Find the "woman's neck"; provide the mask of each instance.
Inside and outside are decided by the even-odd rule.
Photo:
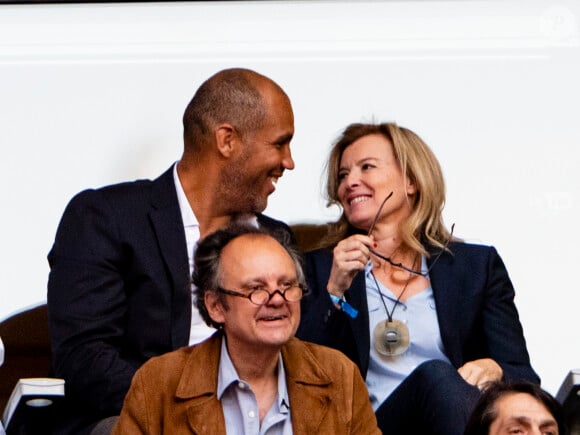
[[[399,227],[399,225],[391,224],[385,224],[377,223],[373,231],[372,236],[377,246],[377,249],[382,253],[388,256],[394,255],[395,252],[404,249],[403,241]]]

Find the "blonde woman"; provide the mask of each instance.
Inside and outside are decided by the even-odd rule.
[[[503,262],[493,247],[468,244],[456,239],[443,224],[442,211],[445,199],[445,186],[439,163],[430,149],[414,132],[391,123],[379,124],[353,124],[347,127],[332,148],[328,164],[327,193],[330,204],[338,204],[344,212],[333,228],[325,247],[306,254],[306,270],[310,295],[303,299],[301,324],[298,333],[300,338],[339,349],[356,363],[365,379],[380,428],[387,434],[462,434],[467,420],[480,394],[480,388],[488,382],[500,380],[527,380],[539,384],[539,378],[531,367],[522,329],[513,300],[514,290]]]

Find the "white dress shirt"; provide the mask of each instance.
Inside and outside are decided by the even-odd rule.
[[[199,224],[193,212],[181,185],[177,172],[177,161],[173,169],[173,176],[185,232],[190,273],[191,291],[192,310],[189,342],[189,346],[203,341],[215,332],[215,328],[211,327],[206,324],[197,308],[195,287],[191,281],[191,277],[193,273],[193,265],[194,255],[200,236]]]

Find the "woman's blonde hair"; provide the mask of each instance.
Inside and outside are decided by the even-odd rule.
[[[405,178],[415,184],[416,192],[410,215],[400,229],[403,242],[416,251],[428,255],[423,245],[426,243],[442,249],[451,235],[443,223],[442,213],[445,201],[445,185],[441,168],[433,152],[419,136],[410,130],[391,123],[371,124],[355,123],[346,127],[332,147],[326,167],[327,174],[326,193],[328,206],[335,205],[342,207],[338,198],[338,189],[340,182],[338,176],[341,158],[345,149],[358,139],[371,134],[378,134],[387,138],[392,145],[395,157]],[[341,218],[333,224],[326,242],[327,247],[334,245],[347,236],[362,231],[349,224],[343,212]]]

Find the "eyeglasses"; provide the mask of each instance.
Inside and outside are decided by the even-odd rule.
[[[435,258],[426,272],[420,271],[407,267],[400,262],[398,263],[394,262],[391,258],[383,255],[378,252],[372,248],[369,247],[369,251],[374,255],[393,266],[414,274],[426,277],[429,273],[444,251],[446,251],[451,240],[453,235],[455,224],[452,224],[450,234],[444,245]],[[372,223],[367,235],[370,236],[378,220],[380,214],[384,205],[387,201],[393,194],[393,192],[390,192],[380,205],[378,210]]]
[[[426,277],[429,273],[435,264],[441,256],[447,249],[452,237],[455,224],[452,224],[451,229],[450,235],[446,242],[432,262],[428,270],[424,272],[407,267],[401,263],[397,263],[393,261],[390,257],[386,257],[375,250],[369,247],[369,251],[374,255],[387,262],[393,266],[414,274]]]
[[[305,287],[299,283],[295,283],[289,285],[281,290],[277,289],[271,293],[267,290],[259,288],[253,290],[248,293],[243,293],[236,291],[226,289],[221,287],[217,287],[217,290],[222,293],[233,296],[241,297],[249,299],[254,304],[260,306],[264,305],[270,301],[274,296],[276,294],[280,294],[286,302],[296,302],[301,300],[305,292]]]

